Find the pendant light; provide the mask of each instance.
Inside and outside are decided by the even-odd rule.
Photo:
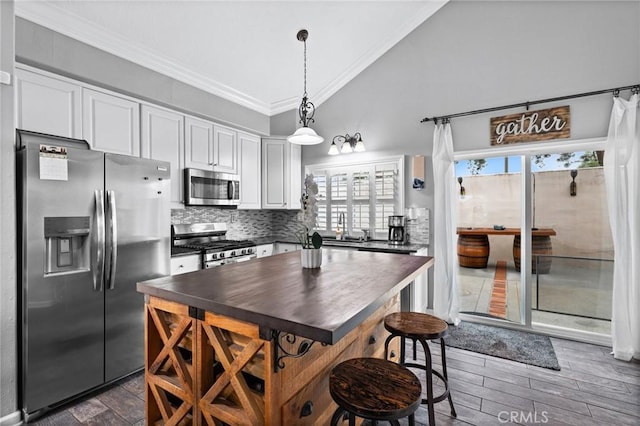
[[[320,136],[312,129],[307,125],[314,122],[313,116],[315,111],[315,108],[312,102],[308,101],[306,86],[306,41],[308,37],[308,31],[305,29],[301,29],[297,34],[297,40],[304,42],[304,92],[301,104],[300,105],[298,111],[302,127],[298,128],[293,135],[288,136],[287,139],[290,143],[301,145],[315,145],[323,142],[324,138]]]

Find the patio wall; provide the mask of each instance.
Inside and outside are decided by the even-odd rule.
[[[613,249],[608,217],[603,170],[601,166],[592,168],[578,169],[577,184],[577,196],[569,195],[570,170],[539,172],[534,173],[535,187],[535,226],[539,228],[553,228],[558,235],[551,237],[554,255],[613,259]],[[520,204],[520,173],[468,176],[462,181],[466,191],[465,197],[459,197],[458,206],[458,226],[469,227],[483,227],[497,225],[508,227],[519,227],[521,219]],[[513,266],[513,236],[490,236],[490,265],[497,260],[508,260],[509,265]]]

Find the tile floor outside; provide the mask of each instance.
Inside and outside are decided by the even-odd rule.
[[[532,322],[560,327],[609,335],[611,322],[607,320],[586,317],[610,318],[611,302],[611,291],[605,284],[597,283],[588,275],[593,273],[588,270],[578,270],[563,264],[555,258],[550,274],[539,276],[539,293],[533,292],[532,301],[534,308],[532,312]],[[488,314],[492,297],[493,284],[495,273],[495,264],[489,264],[487,268],[477,269],[458,267],[460,299],[460,312]],[[507,271],[506,320],[519,323],[521,314],[520,294],[521,290],[520,272],[516,271],[512,264],[507,263]],[[535,309],[538,294],[540,298],[538,305],[539,309]]]

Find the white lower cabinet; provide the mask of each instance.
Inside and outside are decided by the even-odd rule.
[[[170,263],[171,275],[175,275],[190,272],[196,271],[201,269],[201,257],[198,253],[194,255],[190,255],[174,257],[171,258]]]
[[[256,253],[258,258],[270,256],[274,254],[274,244],[264,244],[256,246]]]
[[[297,244],[287,243],[279,243],[279,242],[274,244],[274,254],[278,254],[288,252],[299,250],[301,250],[301,245]]]

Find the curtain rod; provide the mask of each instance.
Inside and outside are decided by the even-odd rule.
[[[596,91],[588,92],[560,97],[550,98],[540,100],[523,102],[514,104],[497,107],[483,109],[459,113],[440,116],[428,117],[423,118],[420,122],[422,123],[430,121],[436,122],[441,119],[446,120],[452,118],[473,115],[477,114],[521,107],[525,107],[529,110],[529,106],[543,103],[547,103],[564,100],[608,93],[613,93],[617,97],[620,91],[631,89],[634,93],[636,92],[640,93],[640,84],[633,85]]]

